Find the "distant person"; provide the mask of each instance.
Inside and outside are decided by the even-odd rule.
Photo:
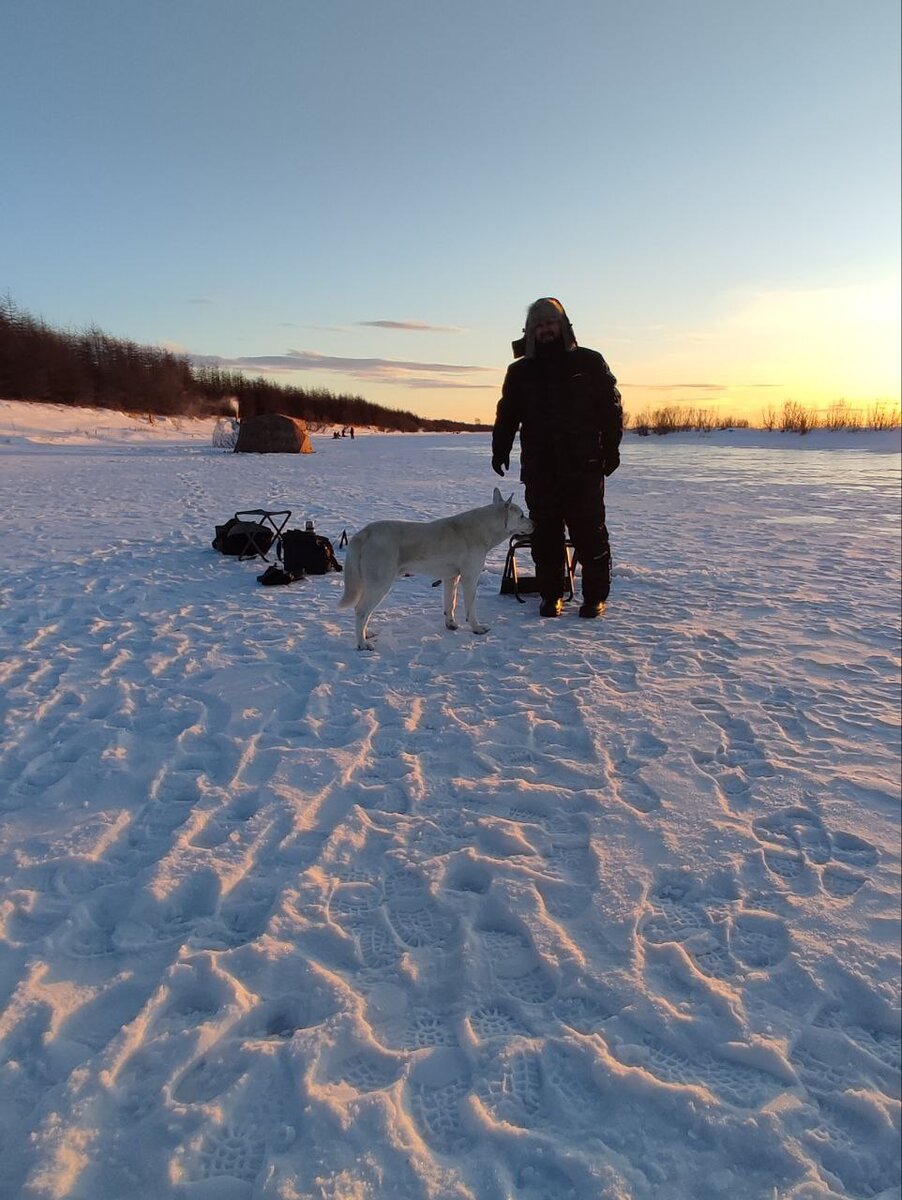
[[[603,614],[611,585],[611,559],[604,500],[604,479],[619,467],[619,447],[623,430],[622,401],[613,375],[601,353],[577,345],[572,327],[560,300],[548,297],[536,300],[527,311],[524,336],[513,343],[515,359],[507,369],[493,427],[491,468],[502,477],[510,465],[510,453],[516,433],[520,433],[520,473],[530,517],[536,525],[530,542],[541,600],[539,614],[551,619],[562,614],[566,562],[565,527],[582,570],[582,600],[579,617],[594,619]]]
[[[355,431],[353,426],[349,428],[349,435],[352,440],[354,440],[355,436]]]

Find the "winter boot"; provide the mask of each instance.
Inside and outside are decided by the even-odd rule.
[[[592,619],[597,618],[603,615],[605,611],[606,605],[604,601],[584,601],[579,609],[579,615],[581,618]]]

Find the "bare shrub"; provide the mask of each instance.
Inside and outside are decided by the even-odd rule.
[[[795,432],[801,434],[806,434],[816,427],[816,418],[814,413],[798,402],[787,400],[784,404],[780,427],[783,432]]]
[[[891,405],[885,401],[878,400],[869,408],[865,417],[865,428],[872,430],[884,431],[897,428],[902,424],[902,411],[898,405]]]
[[[648,410],[646,409],[634,419],[633,428],[637,435],[644,437],[650,436],[651,428],[651,416]]]
[[[885,401],[876,401],[866,409],[856,408],[843,398],[836,401],[824,409],[808,408],[796,401],[786,401],[779,416],[772,407],[764,411],[761,424],[764,429],[804,434],[814,430],[823,430],[832,432],[869,430],[873,431],[897,429],[902,425],[902,412],[898,406]]]
[[[638,436],[647,436],[651,433],[662,435],[675,432],[695,432],[704,433],[749,427],[749,420],[728,415],[721,416],[710,410],[698,408],[682,408],[676,405],[652,409],[646,409],[631,419],[630,427]]]
[[[679,409],[674,406],[666,406],[654,411],[652,425],[653,430],[657,435],[662,435],[680,430],[682,426]]]
[[[852,408],[844,398],[832,404],[827,410],[825,417],[817,423],[818,427],[833,431],[856,429],[862,428],[863,417],[860,411]]]

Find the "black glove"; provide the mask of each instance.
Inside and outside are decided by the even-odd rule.
[[[614,450],[607,453],[604,460],[604,474],[606,477],[611,475],[620,466],[620,456],[618,450]]]
[[[494,455],[492,459],[492,468],[495,473],[503,477],[505,473],[505,469],[509,469],[510,463],[509,456],[503,458],[499,455]]]

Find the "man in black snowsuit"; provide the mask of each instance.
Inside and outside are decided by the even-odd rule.
[[[557,299],[546,297],[535,301],[528,310],[523,338],[512,343],[516,359],[508,366],[493,428],[492,469],[503,477],[517,430],[520,434],[520,475],[530,516],[536,525],[531,541],[543,617],[559,617],[562,611],[565,573],[565,525],[582,569],[581,618],[595,618],[603,613],[611,584],[611,555],[605,520],[604,479],[618,468],[623,422],[621,399],[615,379],[601,353],[578,346],[564,308]]]

